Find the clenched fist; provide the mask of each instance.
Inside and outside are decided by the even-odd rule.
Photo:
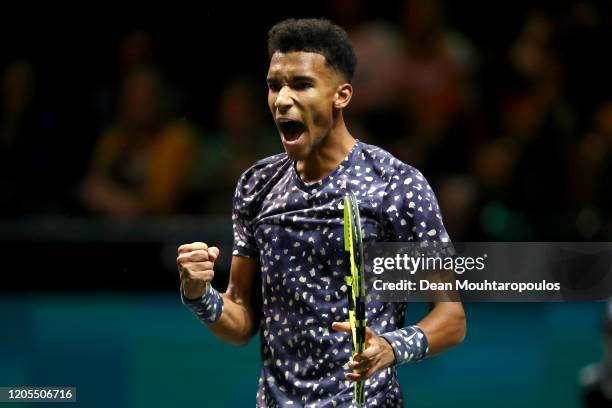
[[[181,283],[184,296],[188,299],[195,299],[199,298],[205,293],[208,283],[214,278],[214,263],[220,253],[218,247],[208,247],[206,243],[199,242],[182,245],[178,248],[177,266],[180,274]]]

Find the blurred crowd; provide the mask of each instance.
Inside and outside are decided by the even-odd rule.
[[[509,38],[495,31],[469,35],[456,27],[444,1],[408,0],[397,4],[397,13],[384,17],[370,17],[362,0],[337,0],[329,4],[326,16],[343,26],[351,37],[359,62],[354,83],[355,95],[346,114],[350,132],[360,140],[380,146],[422,171],[435,189],[450,235],[455,241],[503,240],[607,240],[612,238],[612,190],[605,180],[612,180],[612,82],[608,77],[612,63],[605,51],[612,36],[612,6],[579,2],[552,8],[527,8]],[[204,121],[186,104],[200,88],[172,82],[167,75],[168,66],[156,60],[154,36],[144,30],[127,31],[116,45],[116,71],[110,83],[94,79],[89,99],[75,103],[74,112],[89,120],[92,135],[71,135],[68,142],[54,144],[54,136],[73,129],[56,116],[49,97],[40,97],[50,89],[39,84],[45,73],[27,55],[5,62],[1,68],[0,133],[0,217],[9,219],[33,214],[90,215],[118,219],[186,214],[229,217],[234,186],[240,173],[256,160],[283,150],[266,103],[265,72],[254,72],[248,65],[207,81],[220,82],[219,92],[198,97],[213,99],[214,112]]]

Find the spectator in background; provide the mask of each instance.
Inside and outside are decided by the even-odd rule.
[[[122,80],[132,72],[160,66],[155,56],[155,44],[152,36],[147,31],[139,30],[131,30],[120,39],[117,47],[115,60],[117,65],[109,67],[110,78],[105,78],[99,86],[94,91],[92,96],[93,100],[92,104],[99,126],[105,126],[114,119],[116,102],[119,98]],[[177,112],[182,112],[185,104],[186,94],[185,89],[164,77],[164,105],[168,111]]]
[[[17,162],[24,152],[25,145],[33,136],[29,109],[34,83],[34,75],[31,65],[25,61],[14,61],[6,67],[2,75],[2,92],[0,126],[0,205],[3,214],[13,214],[19,206],[20,195],[18,179],[19,171],[22,167]]]
[[[150,36],[147,32],[140,30],[136,30],[128,33],[119,41],[116,57],[117,63],[116,69],[109,70],[113,78],[106,78],[110,82],[102,84],[93,94],[93,106],[99,121],[106,124],[113,119],[115,102],[118,98],[121,79],[133,71],[148,66],[153,65],[153,42]]]
[[[531,226],[526,219],[526,215],[515,210],[509,204],[514,193],[510,187],[516,170],[519,165],[518,157],[519,153],[516,143],[510,138],[503,136],[499,136],[485,142],[475,150],[471,164],[471,173],[476,183],[477,197],[474,204],[476,208],[472,210],[470,219],[472,223],[470,231],[472,239],[502,241],[527,240],[533,238],[533,232]]]
[[[573,206],[576,216],[576,232],[580,238],[590,240],[595,239],[608,240],[612,235],[612,192],[610,188],[610,181],[612,177],[612,101],[606,101],[597,108],[594,115],[594,127],[592,131],[585,135],[579,143],[574,155],[572,177],[572,194]]]
[[[263,94],[251,79],[238,77],[228,81],[221,94],[218,106],[216,131],[206,134],[198,150],[197,157],[190,169],[189,183],[190,187],[189,202],[185,204],[189,210],[199,214],[203,212],[209,215],[230,215],[229,210],[231,206],[235,181],[253,162],[281,151],[281,145],[274,136],[275,130],[269,124],[269,120],[260,102],[264,98]]]
[[[406,137],[397,140],[394,146],[389,147],[397,157],[418,168],[435,179],[440,175],[454,173],[465,168],[471,142],[465,132],[466,128],[465,119],[468,112],[476,107],[477,99],[477,92],[472,79],[478,64],[478,55],[476,49],[465,36],[445,24],[439,1],[423,0],[408,0],[403,3],[400,20],[404,42],[401,65],[401,75],[396,89],[397,97],[407,121]]]
[[[0,136],[0,140],[3,146],[14,145],[20,138],[20,134],[27,131],[26,126],[31,125],[27,121],[34,88],[34,72],[33,68],[29,62],[25,60],[16,60],[11,63],[4,69],[2,77],[2,106]]]
[[[508,52],[511,73],[506,83],[513,86],[501,95],[500,113],[502,120],[502,135],[512,147],[517,165],[513,169],[506,190],[506,202],[511,209],[527,215],[527,221],[535,234],[533,238],[548,240],[562,239],[567,233],[557,221],[567,209],[568,198],[568,160],[574,127],[574,110],[564,101],[563,70],[554,41],[556,35],[555,20],[545,14],[533,13],[526,18],[522,29],[512,43]]]
[[[82,202],[92,213],[117,218],[158,215],[167,215],[177,211],[187,169],[190,164],[196,141],[196,133],[190,124],[173,119],[164,103],[164,83],[159,73],[153,67],[141,67],[127,75],[123,82],[119,104],[119,112],[116,122],[103,133],[98,142],[92,159],[89,173],[83,183],[82,190]]]
[[[568,188],[568,160],[575,124],[573,108],[564,100],[563,77],[563,67],[555,46],[556,21],[543,13],[531,13],[525,19],[523,25],[504,52],[501,65],[495,66],[491,65],[486,86],[492,109],[488,110],[490,128],[488,140],[473,149],[470,171],[476,182],[477,196],[476,207],[471,213],[475,215],[471,233],[474,239],[487,240],[562,240],[570,234],[568,223],[557,222],[566,214],[569,193]],[[441,198],[441,204],[444,211],[445,199]]]
[[[352,83],[359,91],[355,93],[347,113],[347,122],[361,140],[387,144],[398,137],[404,131],[402,112],[396,100],[398,84],[402,75],[401,66],[402,37],[398,25],[381,19],[374,20],[366,18],[365,5],[362,0],[334,0],[330,6],[335,20],[346,29],[359,62]]]
[[[45,122],[39,113],[35,101],[36,79],[34,67],[28,60],[19,59],[11,62],[2,70],[0,104],[0,216],[12,216],[44,210],[50,202],[50,183],[46,182],[50,177],[52,151],[49,145],[51,139],[49,131],[45,127]]]

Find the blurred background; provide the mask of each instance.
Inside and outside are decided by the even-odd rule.
[[[201,10],[105,7],[4,10],[0,34],[0,386],[76,386],[80,405],[95,407],[175,406],[182,405],[237,407],[253,405],[260,365],[257,337],[244,349],[219,342],[180,304],[175,260],[177,245],[198,240],[216,244],[222,249],[214,284],[220,290],[225,288],[231,250],[231,199],[237,176],[256,160],[283,150],[266,103],[267,29],[285,17],[327,17],[345,27],[359,57],[353,101],[346,113],[350,132],[360,140],[383,147],[424,173],[437,195],[449,234],[456,241],[609,241],[612,235],[612,69],[612,2],[553,1],[505,4],[419,0],[376,2],[337,0],[294,4],[202,6]],[[585,366],[606,359],[604,304],[468,304],[468,336],[464,344],[448,354],[399,370],[407,406],[527,406],[581,407],[597,382],[598,366]],[[427,310],[412,304],[407,323],[416,322]]]

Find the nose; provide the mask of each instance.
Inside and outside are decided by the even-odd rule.
[[[278,93],[275,101],[274,106],[280,111],[285,111],[289,109],[293,105],[293,101],[290,88],[287,86],[283,86]]]

